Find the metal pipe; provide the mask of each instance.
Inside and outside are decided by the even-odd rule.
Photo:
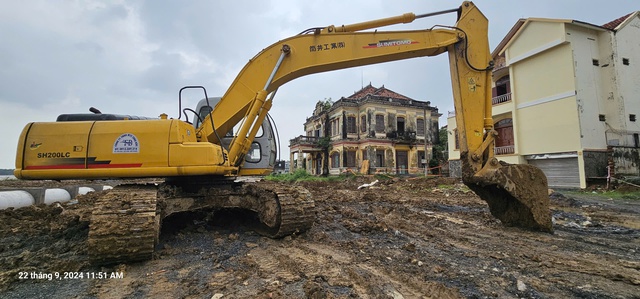
[[[414,13],[405,13],[405,14],[393,17],[386,18],[364,22],[352,24],[337,26],[332,25],[328,27],[328,32],[354,32],[369,29],[381,27],[391,25],[403,23],[410,23],[414,21],[416,17]]]
[[[460,9],[458,8],[453,8],[455,9],[450,9],[441,11],[428,13],[424,14],[416,15],[415,17],[416,19],[421,18],[434,16],[444,14],[455,12],[456,12]]]
[[[454,8],[456,9],[451,9],[435,12],[417,15],[413,13],[406,13],[398,16],[386,18],[364,22],[338,26],[331,25],[326,28],[329,33],[336,32],[353,32],[382,27],[396,24],[407,23],[412,23],[415,19],[439,15],[448,13],[457,12],[460,8]]]
[[[276,64],[264,86],[263,90],[267,91],[270,84],[275,76],[275,75],[284,59],[286,55],[290,53],[290,47],[286,44],[282,46],[281,55],[278,60]]]

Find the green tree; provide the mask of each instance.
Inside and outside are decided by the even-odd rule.
[[[448,135],[447,128],[443,127],[439,131],[438,141],[434,144],[432,152],[432,161],[435,165],[430,165],[431,167],[441,165],[448,160]]]

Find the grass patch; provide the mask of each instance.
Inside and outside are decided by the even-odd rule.
[[[393,176],[386,174],[376,174],[375,173],[374,178],[380,181],[384,181],[389,180],[393,178]]]
[[[448,185],[440,184],[439,186],[438,184],[436,188],[442,190],[444,190],[455,189],[459,187],[455,185]]]
[[[608,191],[602,190],[604,191],[569,191],[566,193],[577,195],[577,196],[582,195],[592,195],[600,197],[604,199],[615,199],[636,200],[640,200],[640,191],[620,191],[616,190]]]
[[[316,181],[332,182],[335,181],[342,181],[355,178],[355,176],[350,174],[342,174],[338,176],[317,176],[309,174],[306,170],[302,169],[298,169],[291,173],[279,174],[272,173],[264,178],[269,181],[286,182],[293,182]]]

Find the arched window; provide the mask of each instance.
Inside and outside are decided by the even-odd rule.
[[[495,143],[495,152],[497,155],[506,154],[514,154],[514,140],[513,125],[512,118],[507,118],[499,121],[495,123],[494,128],[498,133]]]

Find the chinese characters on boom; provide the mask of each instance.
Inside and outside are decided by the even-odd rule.
[[[337,43],[332,43],[313,45],[309,46],[309,52],[313,52],[328,51],[336,49],[345,48],[345,43],[343,42],[335,42]]]
[[[120,279],[124,279],[124,272],[55,272],[51,273],[35,272],[36,271],[30,272],[23,271],[18,273],[18,279],[23,280],[78,280],[87,279],[91,280]]]

